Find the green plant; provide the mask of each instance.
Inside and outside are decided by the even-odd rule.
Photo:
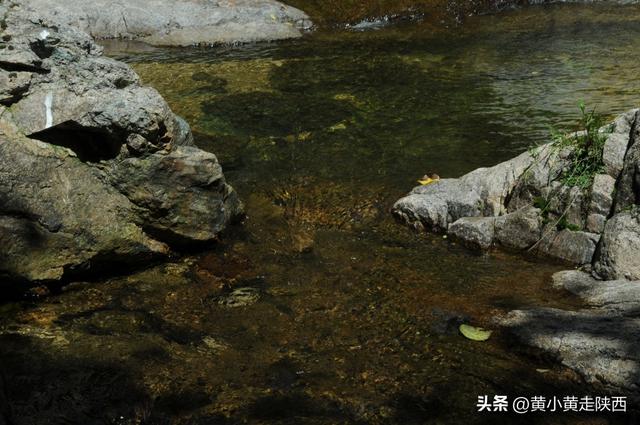
[[[557,222],[556,225],[557,230],[561,231],[565,229],[573,231],[579,231],[583,229],[579,226],[571,223],[568,223],[566,216],[563,215]]]
[[[533,201],[533,206],[541,210],[543,213],[548,211],[549,205],[549,200],[541,196],[537,197],[535,197]]]
[[[569,158],[570,162],[560,177],[562,182],[568,186],[577,186],[581,188],[588,188],[592,183],[595,175],[602,172],[604,167],[602,158],[604,146],[606,139],[606,132],[600,131],[605,123],[604,117],[596,112],[594,109],[588,111],[582,101],[579,106],[581,112],[580,127],[580,131],[574,134],[568,135],[562,135],[555,131],[551,132],[554,140],[554,145],[560,149],[569,148],[571,151]]]

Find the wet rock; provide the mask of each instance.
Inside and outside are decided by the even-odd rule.
[[[90,3],[79,0],[23,0],[23,4],[40,11],[41,18],[57,22],[62,25],[73,26],[98,38],[116,38],[133,39],[156,45],[186,46],[196,44],[205,44],[247,42],[263,40],[276,40],[302,36],[302,31],[311,27],[310,19],[304,12],[273,0],[242,0],[218,2],[205,2],[194,0],[139,0],[117,3],[107,0],[96,0]]]
[[[204,351],[213,354],[219,354],[229,348],[229,346],[215,338],[210,336],[205,336],[202,340],[202,344],[199,348],[200,351]]]
[[[260,296],[260,290],[256,288],[252,287],[241,287],[235,289],[228,294],[223,296],[219,297],[218,302],[219,305],[232,308],[241,307],[247,306],[255,303],[259,300]]]
[[[0,269],[12,276],[34,281],[61,279],[65,272],[80,271],[90,266],[93,261],[114,262],[146,261],[164,255],[169,251],[166,245],[149,237],[135,223],[137,216],[134,205],[114,188],[103,183],[100,173],[94,168],[86,166],[63,150],[57,150],[41,142],[5,132],[5,136],[0,136],[0,232]]]
[[[188,124],[174,115],[166,103],[154,89],[141,86],[138,76],[126,65],[101,56],[101,50],[86,33],[42,18],[41,13],[23,5],[4,9],[2,34],[6,47],[0,50],[0,80],[6,76],[13,85],[0,89],[0,97],[12,107],[0,106],[0,274],[16,280],[41,281],[60,280],[78,273],[85,273],[118,265],[134,265],[167,256],[171,245],[214,240],[227,223],[239,214],[241,207],[234,191],[226,184],[216,157],[195,147]]]
[[[495,219],[495,236],[497,241],[502,245],[508,248],[519,250],[523,250],[532,246],[541,239],[542,227],[542,218],[540,215],[540,210],[534,207],[526,207],[515,212],[501,216]]]
[[[295,253],[308,253],[312,251],[315,243],[315,237],[314,232],[310,230],[301,229],[299,230],[293,230],[290,236],[291,240],[291,247]]]
[[[615,215],[607,221],[604,232],[602,236],[602,243],[597,257],[594,264],[595,271],[603,278],[609,280],[622,279],[624,278],[634,280],[640,279],[640,212],[636,207],[631,210],[619,213]]]
[[[451,224],[448,229],[448,233],[465,244],[473,248],[484,249],[488,249],[491,245],[494,239],[496,218],[490,217],[464,217]]]
[[[601,235],[582,231],[573,231],[568,229],[564,229],[560,231],[543,232],[545,235],[536,247],[537,251],[545,255],[575,264],[581,265],[591,263],[598,243]]]

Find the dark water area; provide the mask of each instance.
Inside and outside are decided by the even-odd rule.
[[[0,357],[7,395],[17,424],[462,424],[636,424],[632,415],[534,414],[519,416],[476,413],[479,395],[603,395],[604,389],[585,386],[579,377],[548,356],[522,346],[495,327],[494,318],[511,310],[537,306],[580,309],[579,300],[550,286],[550,275],[566,266],[496,250],[479,255],[437,235],[418,235],[394,222],[388,209],[427,172],[452,177],[505,160],[549,138],[549,128],[574,129],[580,100],[611,117],[640,104],[640,7],[574,5],[535,8],[469,19],[462,28],[439,28],[427,23],[397,26],[366,32],[322,32],[288,42],[206,49],[134,49],[124,44],[109,45],[109,55],[126,61],[192,125],[197,145],[218,155],[226,176],[246,204],[247,220],[229,230],[212,250],[103,282],[78,282],[65,287],[61,293],[35,301],[0,305]],[[495,330],[487,342],[467,341],[457,330],[462,322]]]

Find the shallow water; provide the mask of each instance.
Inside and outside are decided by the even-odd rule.
[[[133,51],[122,44],[108,48],[111,55],[130,62],[145,82],[157,88],[175,110],[192,124],[198,145],[219,155],[228,179],[245,202],[248,217],[243,226],[232,228],[212,251],[104,282],[73,284],[49,298],[0,307],[0,354],[18,424],[88,423],[262,423],[277,424],[374,423],[494,424],[503,423],[628,423],[629,417],[547,416],[501,417],[475,414],[477,395],[593,395],[602,390],[585,388],[578,377],[546,357],[518,345],[498,330],[484,344],[466,340],[456,332],[461,322],[495,328],[491,320],[512,309],[536,306],[579,308],[577,299],[549,287],[550,275],[563,266],[496,251],[481,256],[435,235],[417,235],[392,220],[388,208],[428,171],[450,178],[509,158],[548,138],[549,127],[573,129],[581,100],[612,116],[640,103],[637,54],[640,50],[640,7],[557,6],[531,9],[470,19],[462,28],[446,29],[423,23],[365,32],[318,33],[296,41],[229,48]]]

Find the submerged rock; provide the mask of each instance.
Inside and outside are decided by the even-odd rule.
[[[226,224],[242,212],[236,193],[225,181],[216,157],[195,147],[188,125],[174,114],[155,89],[141,86],[138,77],[127,65],[101,56],[101,50],[86,33],[42,18],[41,12],[12,2],[9,7],[0,8],[0,14],[5,25],[2,35],[6,48],[0,50],[0,69],[10,75],[18,72],[21,88],[0,92],[0,274],[16,280],[39,281],[61,280],[76,273],[99,270],[112,264],[134,265],[167,255],[173,245],[214,240]]]
[[[222,306],[233,308],[238,307],[242,307],[247,306],[253,304],[259,300],[260,296],[260,291],[258,288],[250,287],[241,287],[235,289],[226,295],[222,296],[218,299],[218,304]]]
[[[178,46],[275,40],[300,37],[303,31],[311,27],[311,21],[305,13],[297,9],[273,0],[247,0],[209,1],[187,0],[130,0],[126,2],[114,2],[110,0],[96,0],[89,2],[78,0],[22,0],[23,4],[38,10],[41,18],[56,21],[63,25],[72,26],[90,34],[96,38],[119,38],[139,40],[153,45]]]

